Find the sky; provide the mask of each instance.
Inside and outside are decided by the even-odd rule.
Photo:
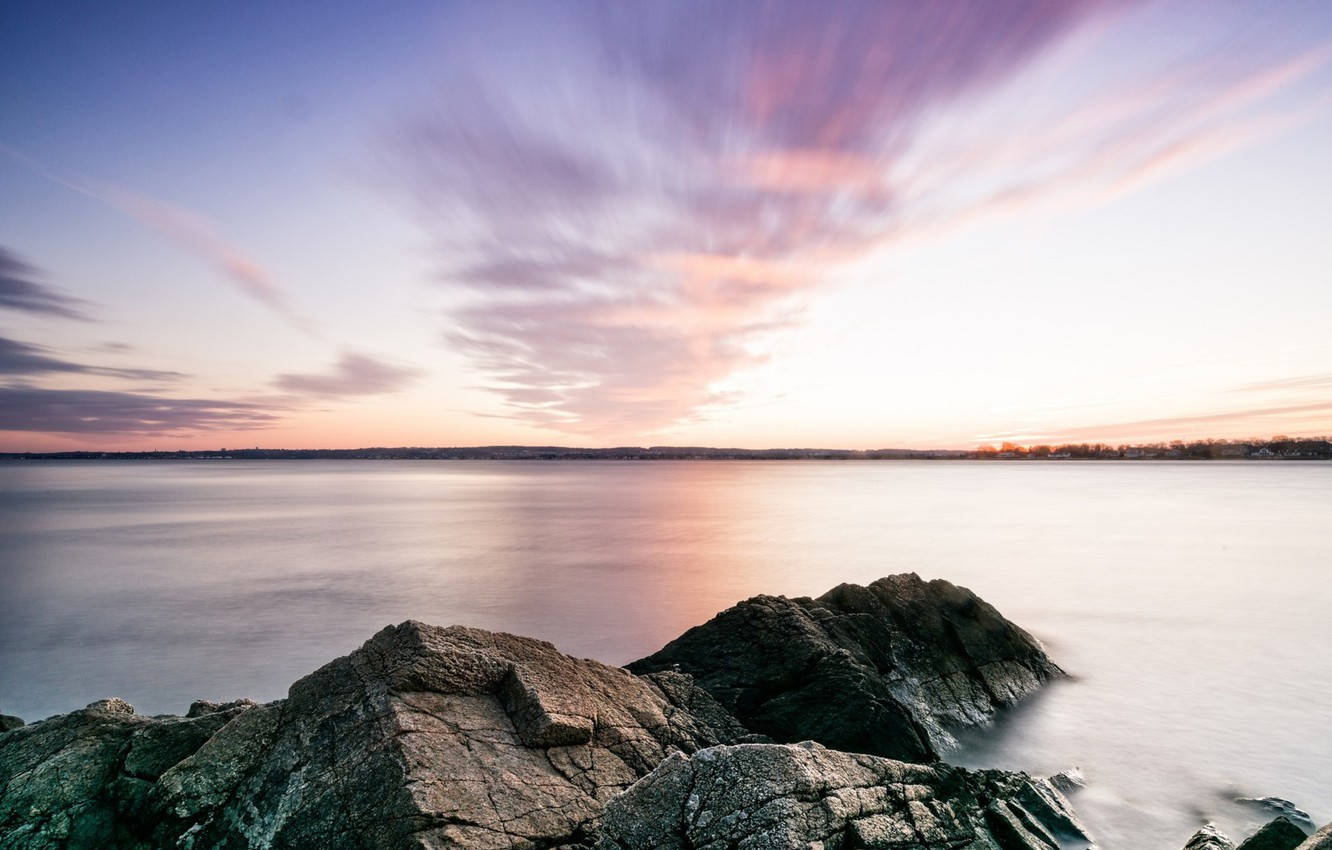
[[[883,448],[1329,434],[1332,425],[1332,5],[1322,1],[940,0],[936,2],[360,3],[124,3],[7,2],[0,12],[0,451],[532,444]]]

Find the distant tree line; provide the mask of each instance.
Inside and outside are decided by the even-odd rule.
[[[1022,445],[1006,442],[999,446],[985,446],[968,455],[980,459],[1092,459],[1109,458],[1132,459],[1216,459],[1239,458],[1304,459],[1332,459],[1332,442],[1327,437],[1313,438],[1296,438],[1280,435],[1268,439],[1226,440],[1215,439],[1134,444],[1085,443],[1053,445]]]
[[[1296,438],[1277,436],[1269,439],[1172,441],[1168,443],[1124,444],[1086,443],[1051,445],[1021,445],[1008,442],[972,450],[925,450],[903,449],[854,450],[785,448],[756,450],[752,449],[699,447],[646,447],[585,448],[548,446],[424,447],[384,447],[349,449],[271,449],[259,448],[123,452],[74,451],[39,453],[0,453],[0,459],[17,460],[349,460],[378,459],[405,460],[874,460],[907,459],[1053,460],[1070,459],[1217,459],[1240,458],[1273,459],[1332,459],[1332,442],[1327,438]]]

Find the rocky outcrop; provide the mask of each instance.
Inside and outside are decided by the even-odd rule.
[[[410,622],[383,630],[357,651],[294,683],[287,699],[265,705],[195,703],[188,718],[139,718],[124,701],[110,700],[0,736],[0,846],[32,848],[372,848],[451,847],[483,848],[587,846],[606,802],[657,766],[667,755],[752,737],[684,674],[670,673],[642,677],[592,661],[569,658],[546,642],[465,628],[438,628]]]
[[[688,673],[746,726],[783,743],[811,739],[833,748],[915,761],[932,760],[953,741],[952,730],[985,722],[999,709],[1009,706],[1061,673],[1035,640],[967,589],[940,580],[925,582],[913,573],[879,579],[867,587],[842,584],[817,599],[759,596],[741,602],[629,667],[639,673],[677,669]]]
[[[1061,845],[1087,847],[1090,841],[1060,793],[1047,782],[1000,771],[969,771],[940,764],[924,765],[834,751],[811,742],[794,745],[757,744],[709,748],[688,756],[676,754],[607,806],[598,850],[691,850],[695,848],[744,848],[748,850],[786,850],[790,848],[939,848],[985,850],[1057,850]]]
[[[1293,850],[1306,840],[1308,836],[1304,829],[1285,816],[1279,816],[1264,826],[1255,834],[1240,844],[1238,850]]]
[[[238,713],[224,712],[196,719],[139,717],[123,699],[107,699],[92,704],[82,710],[18,728],[0,736],[0,848],[93,848],[137,846],[137,834],[150,818],[146,801],[160,775],[195,751]]]
[[[0,715],[0,733],[21,727],[26,724],[21,718],[11,715]]]

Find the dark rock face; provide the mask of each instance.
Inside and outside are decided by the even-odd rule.
[[[1238,850],[1294,850],[1308,837],[1304,829],[1285,816],[1278,816],[1263,827],[1251,837],[1240,844]]]
[[[27,726],[0,737],[0,846],[31,848],[368,848],[449,847],[484,848],[586,846],[607,800],[649,772],[669,754],[751,737],[742,727],[684,675],[669,673],[644,678],[596,662],[569,658],[542,641],[457,627],[445,629],[410,622],[382,631],[357,651],[294,683],[286,700],[256,707],[248,702],[194,705],[191,718],[142,718],[121,700],[102,701],[82,711]]]
[[[158,719],[139,717],[123,699],[97,701],[83,710],[11,730],[0,737],[0,846],[8,848],[93,848],[138,846],[147,797],[162,773],[197,749],[238,713],[233,711],[196,719],[176,718]]]
[[[1061,845],[1085,847],[1090,843],[1061,794],[1048,782],[1001,771],[969,771],[940,764],[924,765],[829,750],[811,742],[794,745],[755,744],[710,748],[688,756],[676,754],[607,806],[598,850],[691,850],[695,848],[744,848],[750,850],[877,848],[979,850],[1057,850]]]
[[[676,669],[688,673],[747,727],[783,743],[811,739],[833,748],[916,761],[934,760],[953,740],[950,730],[980,723],[1062,673],[1033,638],[968,590],[944,581],[925,582],[913,573],[883,578],[866,587],[842,584],[817,599],[758,596],[730,608],[628,668],[639,673]]]
[[[8,731],[17,728],[21,727],[26,724],[21,718],[11,715],[0,715],[0,732]]]

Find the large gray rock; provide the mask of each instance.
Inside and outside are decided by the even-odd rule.
[[[442,848],[548,848],[589,844],[606,801],[648,773],[669,754],[749,738],[748,733],[685,675],[668,673],[643,678],[596,662],[569,658],[542,641],[458,627],[445,629],[408,622],[381,632],[359,649],[293,684],[286,700],[268,704],[195,704],[191,718],[143,718],[118,699],[0,735],[0,847],[11,848]]]
[[[761,850],[883,848],[907,850],[1049,850],[1089,846],[1090,841],[1060,793],[1046,781],[1000,771],[970,771],[941,764],[925,765],[829,750],[811,742],[795,745],[757,744],[713,747],[688,756],[676,754],[606,807],[599,850]]]
[[[811,739],[833,748],[917,761],[933,760],[953,741],[952,730],[986,722],[997,710],[1015,703],[1061,672],[1034,639],[970,591],[940,580],[925,582],[913,573],[885,577],[866,587],[842,584],[817,599],[757,596],[736,605],[681,636],[656,653],[628,666],[637,673],[677,669],[688,673],[747,727],[783,743]]]
[[[1252,836],[1240,844],[1238,850],[1293,850],[1308,837],[1304,829],[1283,814],[1273,819]]]

